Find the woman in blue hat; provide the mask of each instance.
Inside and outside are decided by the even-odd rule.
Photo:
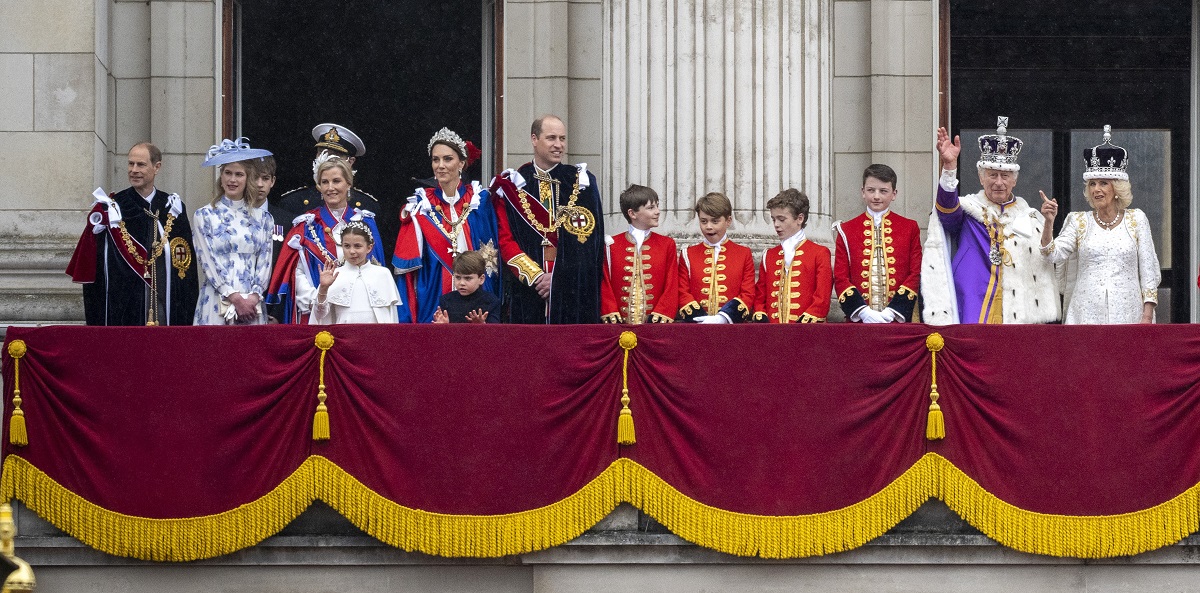
[[[232,141],[227,139],[210,148],[204,167],[219,166],[219,191],[212,201],[195,212],[194,242],[196,254],[205,277],[194,319],[196,325],[264,324],[267,320],[263,299],[270,279],[271,268],[273,219],[265,207],[265,196],[260,196],[255,181],[258,176],[257,162],[272,152],[250,148],[243,137]]]

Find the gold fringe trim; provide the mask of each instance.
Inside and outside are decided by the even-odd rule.
[[[614,510],[621,500],[621,492],[626,485],[623,479],[622,460],[617,461],[578,491],[564,499],[546,506],[516,513],[497,515],[449,515],[408,508],[389,500],[368,488],[333,462],[321,457],[314,457],[317,469],[317,490],[319,497],[365,532],[388,545],[406,550],[446,557],[464,557],[485,558],[527,553],[563,544],[579,536]]]
[[[637,506],[687,541],[728,554],[769,558],[795,558],[841,552],[862,546],[890,529],[935,495],[983,533],[1009,548],[1029,553],[1086,558],[1099,558],[1137,554],[1175,543],[1200,528],[1200,483],[1161,505],[1131,513],[1107,516],[1051,515],[1022,510],[997,498],[940,455],[927,453],[893,482],[875,494],[853,505],[823,513],[789,516],[752,515],[719,509],[689,498],[643,466],[627,458],[618,459],[576,493],[545,507],[503,515],[451,515],[412,509],[386,499],[324,457],[311,456],[278,487],[257,500],[220,514],[180,519],[147,519],[106,510],[71,492],[19,456],[11,454],[4,463],[0,492],[5,499],[20,498],[28,508],[89,546],[113,555],[158,561],[188,561],[223,555],[255,545],[288,525],[317,498],[326,501],[359,528],[389,546],[438,556],[487,558],[527,553],[567,543],[597,523],[623,501]]]
[[[1143,510],[1118,515],[1084,516],[1045,514],[1024,510],[1005,502],[987,491],[948,460],[930,452],[922,458],[921,463],[929,463],[938,477],[936,481],[940,487],[936,496],[977,529],[1004,546],[1023,552],[1062,557],[1099,558],[1134,555],[1176,543],[1200,528],[1200,483],[1168,501]]]
[[[929,499],[936,476],[923,457],[884,489],[858,503],[836,510],[808,515],[780,516],[753,515],[727,511],[706,505],[688,497],[639,464],[622,458],[630,488],[630,502],[669,528],[673,533],[693,543],[733,555],[769,558],[796,558],[841,552],[859,547],[889,530]]]
[[[4,460],[0,491],[4,500],[19,499],[32,511],[88,546],[112,555],[164,562],[190,561],[224,555],[249,547],[278,532],[302,513],[313,502],[312,487],[315,463],[308,459],[275,489],[256,500],[225,512],[204,516],[174,519],[155,519],[127,515],[102,508],[73,493],[19,456],[11,455]]]

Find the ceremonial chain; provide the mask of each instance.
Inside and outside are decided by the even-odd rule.
[[[120,228],[125,249],[138,264],[146,268],[143,277],[150,280],[150,301],[148,305],[146,326],[158,326],[157,306],[158,294],[156,262],[158,257],[162,255],[163,249],[173,227],[175,216],[168,214],[162,237],[156,238],[148,252],[149,256],[148,261],[140,257],[126,228],[125,220],[121,220],[118,224]],[[152,212],[147,209],[143,209],[146,214],[151,217],[156,227],[158,223],[157,212]]]
[[[1112,221],[1108,222],[1103,221],[1099,216],[1098,212],[1093,211],[1093,215],[1098,225],[1106,230],[1110,230],[1118,226],[1124,214],[1124,210],[1118,212]]]
[[[325,263],[333,263],[337,261],[337,258],[326,249],[324,242],[319,236],[314,223],[308,223],[306,226],[309,236],[312,241],[318,248],[325,257]]]
[[[443,221],[449,223],[447,226],[439,222],[439,226],[447,235],[453,244],[457,245],[458,237],[463,225],[466,223],[470,209],[469,203],[464,206],[463,214],[454,222],[446,212],[443,213],[442,204],[438,204],[436,208]],[[449,212],[453,212],[454,205],[446,204]]]
[[[148,261],[143,259],[139,256],[131,238],[126,228],[125,220],[121,220],[118,224],[122,233],[123,242],[127,252],[131,255],[138,264],[144,266],[148,266],[160,256],[161,256],[166,239],[170,234],[175,220],[175,216],[168,214],[167,221],[164,230],[163,236],[156,240],[152,245],[152,249],[148,250],[151,254]],[[157,214],[146,210],[146,213],[150,216],[157,222]]]
[[[581,187],[576,179],[572,193],[567,203],[562,209],[564,215],[551,219],[549,228],[540,224],[536,219],[532,211],[528,200],[533,198],[523,189],[518,189],[519,199],[526,218],[535,229],[544,234],[556,232],[569,215],[569,213],[575,210]]]

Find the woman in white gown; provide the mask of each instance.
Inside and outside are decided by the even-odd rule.
[[[1069,212],[1058,237],[1052,240],[1052,223],[1057,212],[1057,204],[1042,194],[1043,204],[1041,210],[1046,221],[1041,242],[1041,252],[1057,265],[1076,257],[1077,277],[1073,289],[1067,290],[1066,324],[1116,324],[1153,323],[1161,274],[1147,217],[1138,209],[1129,208],[1132,196],[1127,170],[1128,156],[1126,150],[1112,144],[1110,126],[1104,126],[1103,144],[1084,150],[1086,187],[1084,193],[1092,212]]]

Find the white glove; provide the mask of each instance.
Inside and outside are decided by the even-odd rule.
[[[727,324],[731,322],[723,316],[718,314],[719,315],[712,315],[698,316],[692,319],[694,322],[702,324]]]
[[[858,314],[863,323],[888,323],[888,320],[883,313],[874,310],[868,307],[866,307]]]
[[[890,308],[885,308],[880,314],[886,323],[891,323],[895,322],[899,320],[899,316],[897,312]]]

